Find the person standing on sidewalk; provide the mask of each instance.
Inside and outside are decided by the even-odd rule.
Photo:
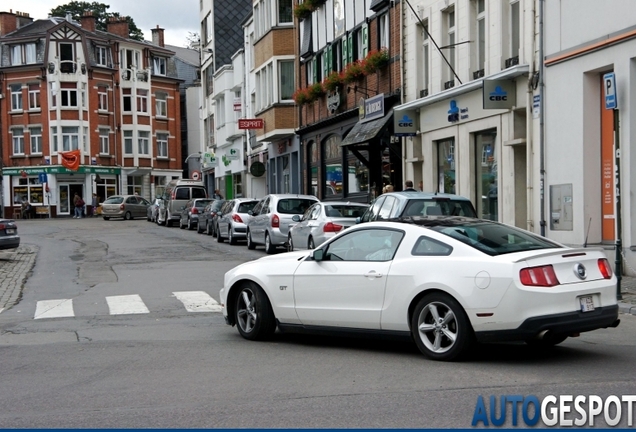
[[[98,200],[96,193],[93,193],[92,195],[91,210],[91,216],[93,217],[97,216],[97,212]]]
[[[74,214],[73,218],[82,218],[83,208],[85,204],[85,203],[78,193],[75,193],[73,201],[74,203]]]

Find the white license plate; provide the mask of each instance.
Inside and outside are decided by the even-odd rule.
[[[7,236],[8,235],[15,234],[15,229],[6,229]]]
[[[595,307],[592,296],[584,296],[579,298],[581,312],[587,312],[592,311],[596,308]]]

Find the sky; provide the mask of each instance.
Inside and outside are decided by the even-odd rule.
[[[88,4],[94,1],[110,5],[109,12],[118,12],[123,16],[130,16],[138,27],[144,34],[146,40],[152,40],[151,29],[158,25],[164,29],[164,39],[166,44],[182,47],[186,46],[186,38],[189,32],[200,33],[199,0],[88,0]],[[70,2],[59,0],[0,0],[0,11],[27,12],[33,19],[46,19],[51,9]]]

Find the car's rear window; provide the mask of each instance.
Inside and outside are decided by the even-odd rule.
[[[494,222],[488,222],[480,220],[472,222],[440,224],[435,226],[430,226],[431,229],[440,232],[475,248],[486,254],[493,256],[509,253],[533,250],[556,248],[561,248],[561,246],[543,237],[506,225]]]
[[[203,208],[211,202],[213,201],[211,200],[198,200],[194,202],[195,207],[199,208]]]
[[[205,189],[203,188],[194,188],[193,186],[192,191],[192,199],[199,198],[207,198],[207,194]]]
[[[278,213],[287,214],[297,214],[302,215],[306,210],[308,208],[316,202],[315,200],[306,199],[302,198],[285,198],[278,201],[277,211]]]
[[[413,199],[408,201],[408,203],[403,214],[405,216],[432,216],[439,215],[454,216],[477,217],[473,207],[471,201],[447,199]]]
[[[240,213],[247,213],[253,209],[259,201],[253,201],[251,202],[241,202],[238,207],[237,212]]]
[[[362,216],[366,208],[362,206],[340,205],[325,205],[325,212],[326,216],[331,217],[337,217],[354,218]]]
[[[213,202],[211,206],[211,210],[216,211],[218,211],[223,205],[226,201],[224,200],[218,199]]]
[[[107,199],[102,203],[105,204],[119,204],[123,203],[124,198],[120,196],[116,197],[112,197]]]

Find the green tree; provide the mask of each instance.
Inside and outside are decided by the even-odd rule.
[[[51,9],[51,16],[65,17],[67,13],[71,14],[73,20],[79,21],[85,11],[91,11],[96,20],[96,29],[106,31],[108,19],[112,17],[122,17],[118,12],[109,12],[110,5],[97,2],[72,1]],[[129,38],[137,40],[144,40],[143,32],[138,28],[131,17],[126,17],[129,29]]]

